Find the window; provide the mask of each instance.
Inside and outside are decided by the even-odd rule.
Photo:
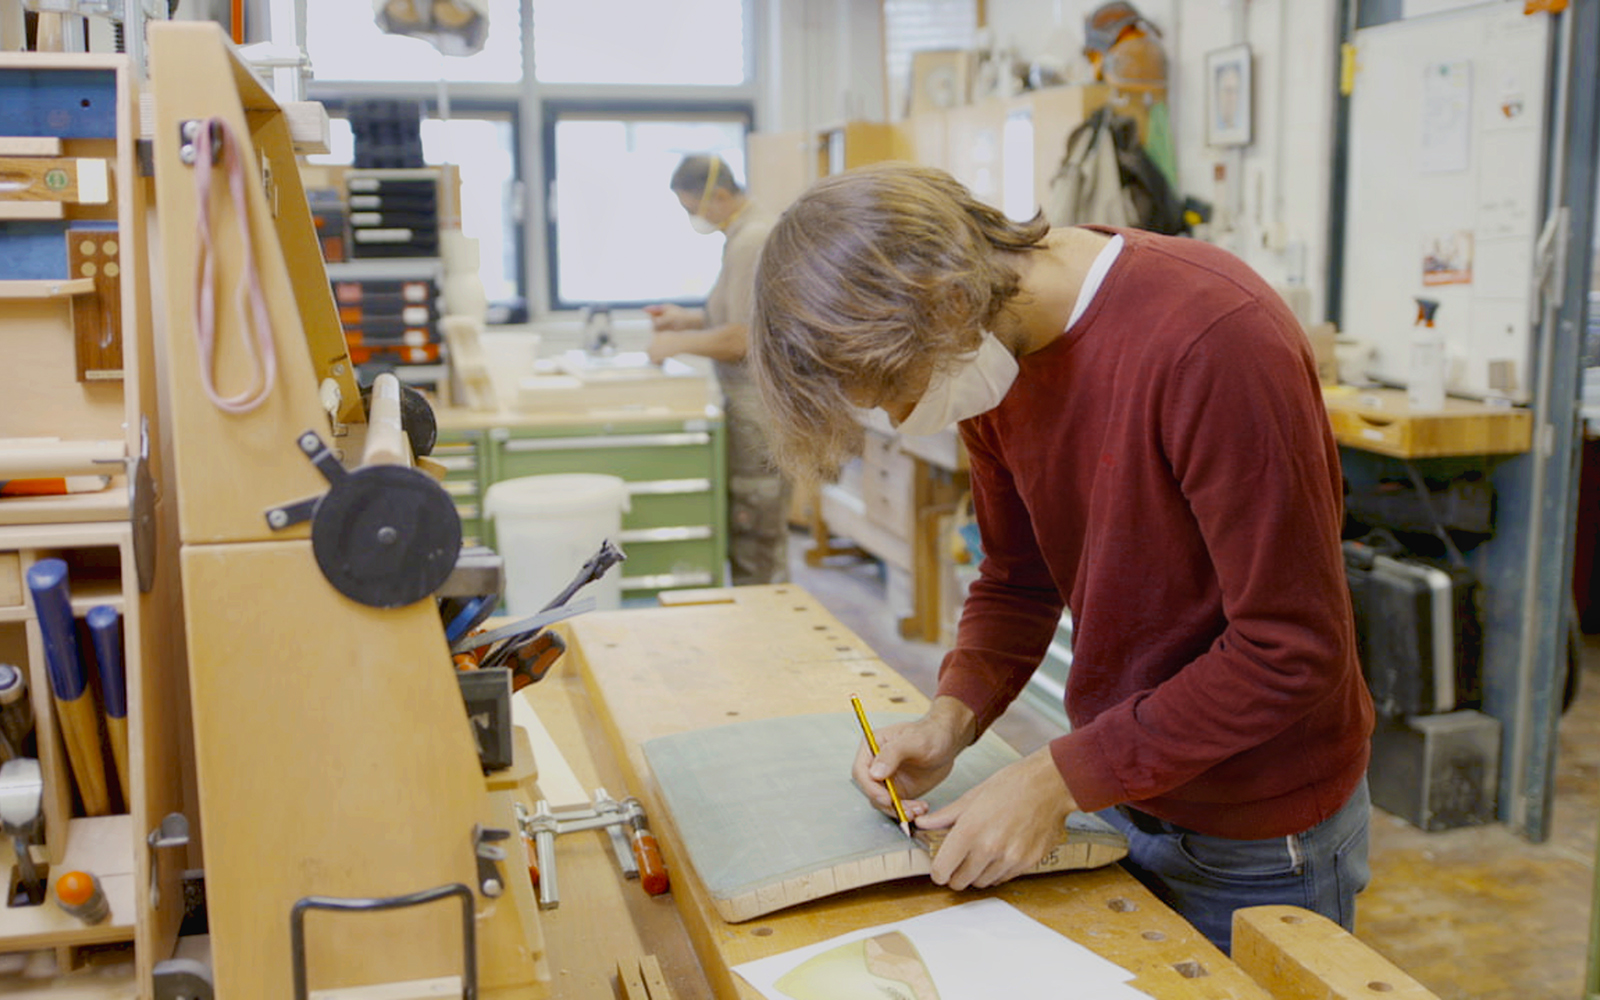
[[[513,212],[521,202],[517,180],[516,134],[513,113],[509,110],[487,110],[443,120],[425,116],[420,127],[424,162],[430,165],[455,164],[461,179],[461,227],[464,234],[479,241],[480,275],[490,303],[506,303],[520,299],[521,217]],[[348,165],[354,162],[353,134],[346,118],[330,118],[330,153],[307,157],[313,163]]]
[[[583,84],[739,86],[747,82],[745,0],[583,0],[533,0],[533,59],[537,81],[548,84]]]
[[[483,50],[466,57],[445,56],[431,44],[420,39],[383,32],[376,23],[372,4],[366,0],[322,0],[305,4],[306,46],[316,80],[321,81],[518,83],[523,77],[520,6],[519,0],[489,0],[489,30]]]
[[[751,118],[745,106],[682,113],[654,110],[560,108],[547,104],[544,148],[551,195],[547,210],[551,306],[558,309],[601,303],[628,307],[663,301],[693,302],[704,299],[720,269],[722,237],[695,234],[669,185],[670,176],[684,155],[703,153],[721,155],[742,185],[746,177],[745,140]]]

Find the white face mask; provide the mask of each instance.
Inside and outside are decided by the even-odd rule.
[[[720,228],[714,223],[700,214],[692,214],[689,218],[689,224],[696,233],[703,235],[710,235],[719,232]]]
[[[1018,374],[1019,366],[1014,356],[992,333],[985,331],[979,348],[974,352],[961,356],[953,369],[935,373],[928,387],[909,415],[896,426],[900,433],[913,436],[933,435],[958,422],[991,410],[1003,400]]]

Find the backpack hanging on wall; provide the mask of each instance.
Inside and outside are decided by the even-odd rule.
[[[1062,163],[1051,183],[1046,215],[1052,225],[1097,224],[1138,228],[1171,235],[1187,233],[1182,204],[1165,176],[1139,143],[1137,121],[1114,114],[1109,106],[1100,107],[1068,135]]]

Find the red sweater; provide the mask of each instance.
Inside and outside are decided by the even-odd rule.
[[[1020,374],[1000,407],[961,424],[986,559],[966,601],[955,646],[941,666],[939,690],[974,709],[981,732],[1015,698],[1042,659],[1065,602],[1073,617],[1073,658],[1065,698],[1072,729],[1049,748],[1080,809],[1094,811],[1122,802],[1201,833],[1241,839],[1276,837],[1306,830],[1338,810],[1366,772],[1374,710],[1358,664],[1341,546],[1343,479],[1308,342],[1292,312],[1246,264],[1203,242],[1122,230],[1126,243],[1083,317],[1048,347],[1020,359]]]

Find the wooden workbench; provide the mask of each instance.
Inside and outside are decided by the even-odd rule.
[[[1527,451],[1531,447],[1532,415],[1526,408],[1447,398],[1441,410],[1418,410],[1410,407],[1405,390],[1338,386],[1324,389],[1324,401],[1336,439],[1341,445],[1401,458],[1430,458],[1456,456],[1513,454]]]
[[[629,791],[643,799],[670,866],[678,912],[697,953],[713,996],[757,1000],[760,995],[730,970],[739,963],[793,949],[857,929],[903,919],[987,895],[997,897],[1135,973],[1132,985],[1161,1000],[1267,1000],[1267,992],[1119,867],[1020,879],[994,890],[958,893],[919,879],[855,891],[734,925],[721,920],[678,848],[676,836],[639,746],[650,738],[742,719],[842,710],[851,692],[859,693],[869,711],[923,711],[928,701],[810,596],[792,585],[674,593],[669,606],[585,615],[570,623],[571,650],[561,672],[581,674]],[[679,1000],[702,996],[683,985]],[[551,939],[551,955],[567,953]],[[678,972],[663,958],[669,976]]]

